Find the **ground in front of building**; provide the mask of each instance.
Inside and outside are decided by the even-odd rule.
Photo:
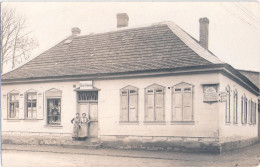
[[[256,145],[238,150],[227,152],[220,154],[204,154],[188,153],[157,151],[116,150],[110,149],[84,149],[66,148],[50,146],[33,146],[11,145],[3,145],[2,149],[2,166],[5,167],[54,167],[93,167],[116,166],[137,167],[150,166],[154,167],[165,166],[163,167],[178,166],[220,166],[218,167],[227,166],[244,166],[248,167],[255,166],[260,166],[260,142]]]

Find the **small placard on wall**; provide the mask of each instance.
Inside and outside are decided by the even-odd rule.
[[[213,85],[203,85],[203,101],[206,102],[216,102],[218,101],[218,97],[217,86],[216,84],[211,84]]]
[[[79,88],[82,89],[93,89],[93,82],[91,81],[80,81],[79,84]]]

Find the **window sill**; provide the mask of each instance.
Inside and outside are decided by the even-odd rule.
[[[147,125],[166,125],[166,122],[164,121],[159,121],[161,122],[157,121],[159,122],[153,121],[144,121],[144,124]]]
[[[225,125],[231,125],[231,122],[225,122]]]
[[[16,122],[17,120],[17,122],[21,120],[18,118],[8,118],[4,120]]]
[[[64,126],[60,125],[55,125],[47,124],[49,125],[44,125],[44,127],[49,128],[62,128]]]
[[[237,126],[238,124],[238,122],[233,122],[233,125]]]
[[[171,125],[194,125],[195,123],[195,121],[171,121]]]
[[[120,125],[139,125],[139,121],[135,121],[137,122],[119,122]]]
[[[37,121],[39,119],[35,118],[26,118],[23,120],[28,121]]]

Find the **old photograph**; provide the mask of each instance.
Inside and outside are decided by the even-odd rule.
[[[174,2],[156,2],[1,2],[1,166],[6,167],[151,167],[194,166],[227,167],[232,166],[255,167],[260,166],[260,95],[260,3],[256,1]]]

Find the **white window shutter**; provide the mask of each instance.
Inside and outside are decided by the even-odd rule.
[[[8,94],[3,94],[2,99],[2,114],[1,112],[2,116],[2,117],[4,120],[7,119],[8,113]]]
[[[24,105],[25,101],[25,94],[19,94],[19,119],[24,119],[25,111]]]
[[[193,120],[192,105],[192,93],[190,92],[184,92],[183,95],[183,121],[191,121]]]
[[[138,117],[137,104],[137,94],[130,94],[129,97],[129,121],[138,121]]]
[[[182,93],[180,92],[174,92],[173,95],[173,99],[172,97],[173,102],[171,103],[173,103],[172,116],[172,120],[175,121],[181,121],[182,119]]]
[[[145,117],[145,121],[154,121],[154,89],[152,93],[146,93],[146,110]]]
[[[128,92],[129,94],[128,90],[122,90],[121,93],[121,108],[120,117],[120,121],[124,122],[127,121],[128,121]]]
[[[155,109],[156,121],[164,121],[164,107],[163,109],[164,105],[164,94],[162,93],[156,93],[155,96]]]
[[[44,119],[44,96],[42,92],[38,92],[37,95],[37,104],[36,102],[37,110],[37,119]]]

